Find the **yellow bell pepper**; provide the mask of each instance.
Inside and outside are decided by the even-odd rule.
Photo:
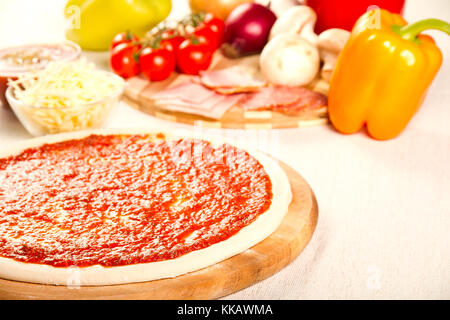
[[[118,33],[128,31],[141,36],[169,15],[171,8],[171,0],[70,0],[66,3],[65,12],[65,16],[68,21],[66,32],[67,39],[77,42],[83,49],[92,50],[107,50],[110,46],[113,37]]]
[[[379,140],[384,140],[396,137],[407,125],[423,101],[428,88],[440,68],[442,61],[442,54],[432,38],[426,35],[419,35],[423,31],[429,29],[437,29],[449,33],[450,29],[449,23],[435,19],[427,19],[410,25],[399,15],[391,13],[385,10],[376,9],[368,12],[361,16],[354,26],[349,40],[340,54],[330,82],[329,99],[329,116],[332,123],[338,131],[348,134],[357,132],[365,125],[370,136]]]

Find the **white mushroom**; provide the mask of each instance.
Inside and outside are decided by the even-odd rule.
[[[323,62],[323,66],[321,72],[321,77],[325,80],[329,82],[331,78],[332,73],[335,67],[339,54],[344,47],[350,36],[350,32],[342,29],[334,28],[323,31],[319,36],[317,44],[320,52],[320,57]]]
[[[320,58],[318,48],[312,44],[294,33],[285,33],[275,36],[265,47],[260,56],[260,67],[263,74],[270,83],[282,85],[295,86],[301,86],[309,84],[315,78],[319,71],[320,63]]]
[[[283,13],[276,21],[272,27],[270,34],[269,39],[272,39],[276,36],[285,33],[293,33],[309,41],[313,44],[317,44],[318,36],[314,32],[314,28],[317,18],[317,16],[313,9],[307,6],[303,5],[298,5],[290,8]]]

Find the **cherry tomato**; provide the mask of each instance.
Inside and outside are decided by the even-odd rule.
[[[141,52],[139,60],[141,71],[149,80],[154,81],[159,81],[167,79],[175,69],[176,64],[174,52],[162,47],[157,48],[145,47]]]
[[[201,70],[206,70],[210,66],[212,59],[213,52],[210,45],[204,37],[197,37],[193,36],[183,41],[176,52],[176,55],[178,66],[183,73],[188,74],[194,75],[198,75]]]
[[[160,47],[164,48],[175,53],[179,46],[185,39],[183,36],[181,39],[172,38],[170,39],[161,40],[160,45]]]
[[[219,40],[217,35],[209,26],[203,24],[199,26],[198,26],[193,33],[196,37],[204,37],[210,46],[212,51],[214,51],[218,48],[219,44]]]
[[[112,70],[121,77],[126,78],[137,75],[140,71],[138,62],[137,57],[140,50],[139,46],[136,46],[129,43],[122,43],[113,48],[111,52],[110,61],[110,65]]]
[[[173,29],[167,29],[162,33],[161,38],[162,38],[160,46],[165,48],[174,52],[178,49],[179,46],[185,39],[186,38],[179,34]]]
[[[218,46],[220,46],[224,41],[225,22],[223,20],[213,16],[212,14],[207,14],[205,18],[204,24],[207,26],[216,34],[216,38],[218,39]]]
[[[203,21],[199,25],[195,27],[194,31],[192,31],[192,34],[203,37],[210,43],[213,50],[215,50],[223,44],[224,40],[224,35],[225,25],[224,21],[220,19],[215,17],[211,14],[206,14]]]
[[[114,37],[112,42],[111,45],[111,50],[117,46],[118,45],[124,43],[138,42],[139,40],[139,38],[135,35],[134,35],[129,32],[121,32]]]

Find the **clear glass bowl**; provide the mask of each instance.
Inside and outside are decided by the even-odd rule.
[[[38,136],[57,133],[99,128],[105,123],[111,111],[119,101],[123,93],[125,84],[124,80],[115,74],[104,71],[111,77],[119,78],[122,84],[116,92],[112,92],[111,95],[101,100],[78,106],[53,108],[27,105],[18,100],[15,96],[13,87],[8,87],[6,93],[6,97],[12,109],[17,117],[30,134],[34,136]]]
[[[30,44],[5,48],[0,49],[0,104],[9,109],[9,106],[5,95],[7,87],[8,79],[15,79],[20,75],[29,72],[29,68],[40,69],[44,68],[48,63],[48,62],[37,64],[33,64],[29,65],[19,64],[15,66],[5,66],[1,61],[6,54],[29,50],[36,50],[40,48],[47,48],[51,47],[56,48],[72,48],[71,52],[67,49],[65,55],[60,55],[56,57],[53,57],[52,61],[73,61],[78,59],[81,54],[81,47],[77,44],[67,40],[61,43],[42,43]]]

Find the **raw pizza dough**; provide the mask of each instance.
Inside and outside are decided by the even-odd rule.
[[[106,267],[99,265],[84,267],[55,267],[43,264],[24,263],[10,258],[0,257],[0,278],[17,281],[46,284],[74,286],[81,285],[90,285],[95,286],[120,284],[149,281],[159,279],[175,277],[190,272],[196,271],[215,264],[242,252],[262,241],[277,229],[288,210],[292,197],[290,185],[287,176],[275,160],[261,153],[241,147],[260,162],[271,180],[273,197],[272,202],[267,211],[259,215],[252,223],[241,229],[238,233],[227,239],[202,249],[193,251],[174,259],[154,262],[120,266]],[[175,136],[158,130],[94,130],[46,136],[26,141],[6,150],[0,150],[0,158],[20,153],[25,149],[39,146],[46,143],[52,143],[74,139],[80,139],[92,134],[148,134],[162,132],[168,140],[184,138],[197,138],[209,141],[204,137],[190,133]],[[215,146],[225,141],[210,140]]]

